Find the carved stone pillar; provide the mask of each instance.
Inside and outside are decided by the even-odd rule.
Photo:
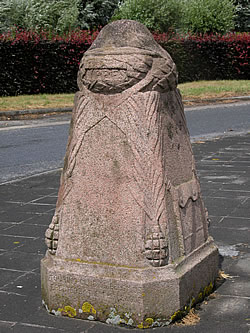
[[[105,26],[82,60],[78,76],[79,91],[76,95],[67,150],[55,214],[46,233],[47,253],[42,262],[42,297],[47,310],[55,314],[85,319],[142,327],[160,326],[168,323],[175,312],[191,304],[216,277],[218,268],[218,252],[213,240],[208,234],[206,214],[195,169],[194,160],[180,94],[177,88],[176,68],[169,54],[156,43],[148,30],[142,25],[134,21],[123,20]]]

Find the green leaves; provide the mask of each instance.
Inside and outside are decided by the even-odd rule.
[[[70,30],[76,28],[79,12],[78,8],[80,0],[2,0],[0,4],[0,32],[5,32],[15,26],[28,30],[36,30],[45,29],[62,33]]]
[[[129,19],[138,21],[144,24],[151,30],[163,32],[166,32],[170,30],[173,30],[178,27],[179,22],[180,18],[181,6],[181,0],[126,0],[120,4],[118,8],[115,12],[113,18],[112,16],[112,21],[123,19]]]
[[[231,30],[234,26],[234,20],[238,31],[250,31],[249,21],[250,15],[250,9],[249,0],[0,0],[0,33],[10,30],[15,26],[28,30],[39,30],[43,29],[56,32],[60,34],[70,31],[76,28],[85,29],[92,29],[107,24],[110,20],[129,19],[136,20],[146,25],[151,31],[168,32],[183,32],[202,33],[202,34],[214,32],[225,33]]]
[[[87,29],[92,29],[99,26],[104,26],[109,20],[118,4],[119,0],[0,0],[0,33],[10,30],[14,25],[27,30],[38,30],[45,29],[50,31],[54,31],[60,34],[76,28]]]
[[[136,20],[146,25],[151,30],[157,30],[161,32],[176,31],[199,33],[203,34],[212,32],[225,33],[231,30],[234,26],[235,5],[233,4],[233,0],[126,0],[121,3],[111,20],[126,19]]]
[[[232,0],[182,0],[183,8],[182,13],[182,22],[181,26],[182,30],[186,32],[199,33],[205,34],[206,33],[225,33],[231,30],[234,26],[234,17],[235,7]]]

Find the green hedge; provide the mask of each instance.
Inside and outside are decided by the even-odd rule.
[[[50,93],[67,93],[77,91],[76,79],[79,63],[84,53],[88,49],[98,32],[78,31],[62,37],[54,36],[41,32],[40,34],[22,31],[17,31],[13,34],[0,35],[0,61],[1,65],[0,78],[0,96],[9,96],[27,94]],[[154,34],[155,39],[168,51],[176,63],[179,74],[179,82],[184,82],[200,80],[233,79],[249,79],[250,75],[249,66],[250,34],[245,33],[241,34],[229,34],[225,36],[214,35],[204,36],[169,36],[165,34]]]

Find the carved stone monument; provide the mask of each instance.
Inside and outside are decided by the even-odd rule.
[[[167,52],[156,43],[148,30],[136,21],[122,20],[107,25],[83,57],[78,76],[79,91],[76,95],[67,150],[55,214],[46,232],[47,252],[41,266],[43,302],[48,311],[55,314],[116,324],[121,323],[142,328],[168,324],[175,313],[199,299],[212,288],[218,269],[218,252],[213,240],[208,234],[206,213],[202,199],[180,94],[177,88],[177,75],[175,65]]]

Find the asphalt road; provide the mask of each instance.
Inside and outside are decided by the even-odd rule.
[[[69,114],[52,117],[45,117],[41,119],[16,121],[0,121],[0,184],[39,173],[48,172],[62,167],[67,142],[70,118]],[[232,135],[242,133],[246,133],[250,131],[250,103],[245,102],[234,104],[207,106],[192,108],[187,108],[185,112],[192,142],[199,139],[205,140],[215,136]]]
[[[219,136],[227,134],[232,134],[245,133],[250,131],[250,102],[232,104],[214,105],[204,106],[192,108],[186,108],[185,111],[188,126],[192,140],[198,139],[204,136],[207,140],[210,137]]]
[[[8,122],[7,126],[0,128],[0,168],[1,172],[0,177],[0,183],[2,183],[27,176],[44,172],[62,167],[67,143],[70,116],[59,116],[56,118],[25,121],[14,121]]]

